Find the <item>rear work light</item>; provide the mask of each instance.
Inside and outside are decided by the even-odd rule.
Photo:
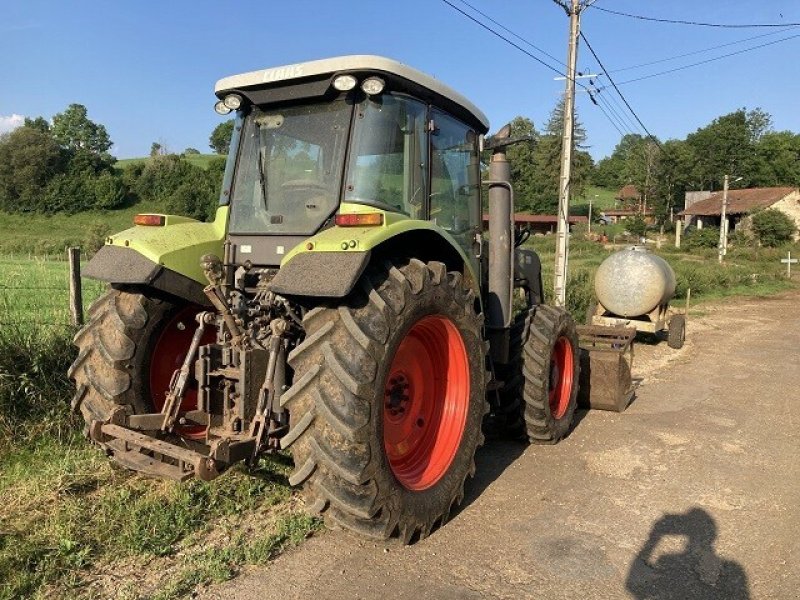
[[[133,221],[135,225],[144,226],[163,226],[165,223],[165,216],[156,214],[136,214]]]
[[[383,219],[384,215],[381,213],[364,213],[360,214],[337,214],[335,217],[335,225],[343,227],[379,226],[383,224]]]

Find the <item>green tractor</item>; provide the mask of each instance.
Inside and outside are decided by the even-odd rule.
[[[442,83],[401,63],[375,56],[348,56],[280,67],[224,78],[216,84],[217,112],[237,117],[215,221],[206,223],[164,214],[137,214],[134,227],[111,237],[86,267],[86,276],[108,282],[109,290],[90,307],[90,321],[74,338],[80,354],[69,371],[78,388],[72,405],[86,418],[88,436],[119,464],[142,473],[174,479],[212,479],[238,461],[253,465],[262,454],[287,449],[295,461],[290,483],[302,487],[308,509],[350,529],[381,539],[398,534],[405,543],[443,524],[464,496],[465,480],[475,472],[474,454],[484,439],[484,421],[514,437],[552,444],[567,434],[576,407],[578,369],[576,327],[566,311],[543,304],[540,261],[533,251],[519,249],[512,222],[513,200],[505,149],[511,141],[507,127],[487,141],[488,120],[471,102]],[[489,188],[489,238],[483,227],[482,184]],[[492,150],[488,181],[480,182],[482,150]]]

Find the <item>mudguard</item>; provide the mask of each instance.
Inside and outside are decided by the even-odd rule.
[[[199,282],[184,275],[153,262],[135,250],[107,244],[97,252],[83,270],[82,276],[107,282],[115,287],[148,287],[183,299],[198,305],[210,305],[203,291],[204,286]]]
[[[464,266],[464,277],[476,291],[476,296],[480,297],[479,291],[480,279],[473,263],[467,256],[462,248],[448,232],[430,221],[412,219],[404,215],[389,211],[382,211],[371,206],[343,203],[340,212],[355,213],[383,213],[383,224],[379,226],[357,227],[331,227],[320,232],[293,248],[282,261],[279,271],[270,283],[271,290],[282,295],[339,298],[348,295],[367,266],[372,255],[384,244],[401,235],[417,232],[427,232],[452,254],[457,255]],[[412,247],[412,255],[425,249]]]

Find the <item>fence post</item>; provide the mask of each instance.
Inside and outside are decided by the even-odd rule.
[[[80,247],[69,247],[67,251],[68,255],[69,273],[69,299],[70,319],[72,326],[79,326],[83,325],[83,308],[80,269]]]

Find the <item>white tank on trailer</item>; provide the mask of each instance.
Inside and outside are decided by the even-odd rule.
[[[649,314],[659,306],[666,305],[675,294],[676,282],[674,271],[664,259],[651,253],[641,246],[634,246],[627,249],[613,253],[601,263],[596,272],[595,279],[595,291],[598,301],[607,311],[622,317],[636,317]]]

